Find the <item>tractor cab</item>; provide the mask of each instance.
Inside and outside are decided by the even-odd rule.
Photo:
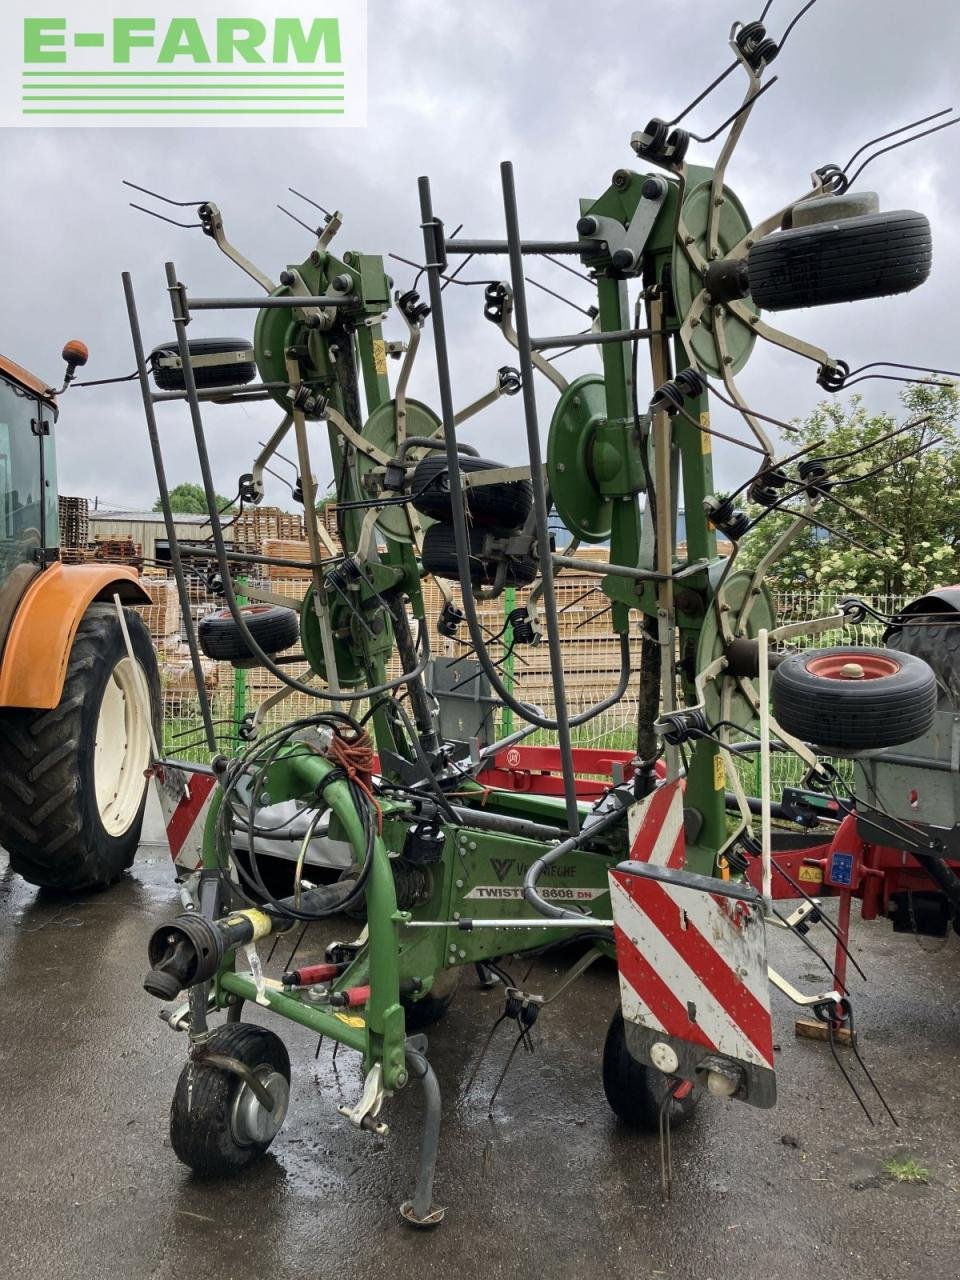
[[[55,394],[45,383],[12,361],[0,355],[0,652],[19,602],[28,586],[47,564],[58,558],[59,536],[58,499],[53,429],[57,414]]]

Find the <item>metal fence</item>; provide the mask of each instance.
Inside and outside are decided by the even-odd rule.
[[[619,672],[619,645],[610,629],[609,607],[595,574],[563,574],[557,582],[567,702],[572,716],[596,702],[616,686]],[[208,755],[188,651],[183,639],[180,611],[173,579],[145,580],[155,604],[142,610],[158,650],[163,698],[163,735],[165,752],[185,758],[205,759]],[[548,715],[554,711],[547,645],[508,648],[509,630],[504,630],[507,612],[527,599],[519,590],[482,605],[481,620],[505,680],[519,698],[542,707]],[[203,660],[205,682],[212,703],[219,748],[230,751],[241,743],[239,732],[245,715],[282,690],[281,681],[261,667],[240,671],[228,663]],[[636,679],[632,681],[623,700],[574,732],[574,745],[632,750],[635,744],[638,708]],[[827,592],[789,592],[774,596],[779,624],[835,614],[838,594]],[[880,643],[883,625],[869,618],[865,623],[797,639],[798,647]],[[436,585],[426,583],[425,600],[434,653],[468,660],[473,652],[467,641],[444,639],[437,634],[434,623],[444,601]],[[269,728],[312,713],[327,704],[293,691],[269,711],[263,723]],[[804,764],[791,755],[773,756],[774,786],[801,784]],[[265,579],[263,585],[298,605],[309,585],[301,577]],[[196,620],[223,603],[199,586],[190,587],[191,612]],[[882,614],[895,613],[907,602],[901,597],[866,597],[866,602]],[[744,782],[754,790],[755,763],[744,763]],[[501,710],[497,726],[498,733],[518,726]],[[293,664],[287,669],[297,678],[309,678],[307,664]],[[639,618],[634,614],[633,651],[640,652]],[[527,739],[532,744],[551,741],[551,734],[542,731]],[[390,674],[400,674],[394,659]]]

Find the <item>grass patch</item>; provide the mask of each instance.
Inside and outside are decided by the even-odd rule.
[[[885,1173],[891,1180],[901,1183],[928,1184],[929,1180],[929,1170],[912,1158],[904,1159],[891,1158],[884,1162],[883,1168]]]

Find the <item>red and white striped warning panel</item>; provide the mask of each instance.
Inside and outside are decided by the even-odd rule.
[[[630,861],[609,873],[622,1004],[628,1047],[634,1058],[676,1077],[706,1085],[710,1091],[761,1106],[772,1106],[776,1098],[772,1031],[763,916],[759,898],[751,888],[671,868]]]
[[[685,849],[683,819],[683,793],[680,780],[660,787],[632,806],[628,813],[628,823],[631,860],[675,868],[683,867]]]
[[[176,866],[183,871],[192,872],[201,867],[203,836],[207,813],[217,780],[212,774],[193,774],[165,765],[157,768],[155,778],[171,855]]]

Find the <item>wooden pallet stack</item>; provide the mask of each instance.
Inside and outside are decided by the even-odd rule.
[[[302,515],[298,513],[284,511],[276,507],[248,507],[236,518],[233,525],[235,545],[253,554],[264,555],[263,546],[266,539],[281,539],[295,541],[305,541],[305,533]]]
[[[110,538],[98,536],[87,548],[87,559],[131,566],[142,569],[143,559],[142,545],[127,537],[118,537]]]
[[[138,606],[137,611],[145,621],[155,645],[161,647],[172,638],[178,640],[180,633],[180,606],[175,581],[169,577],[164,578],[152,577],[142,579],[141,584],[150,595],[153,602],[150,606]]]
[[[60,495],[58,499],[60,539],[61,550],[73,553],[85,550],[89,537],[89,501],[85,498]]]

